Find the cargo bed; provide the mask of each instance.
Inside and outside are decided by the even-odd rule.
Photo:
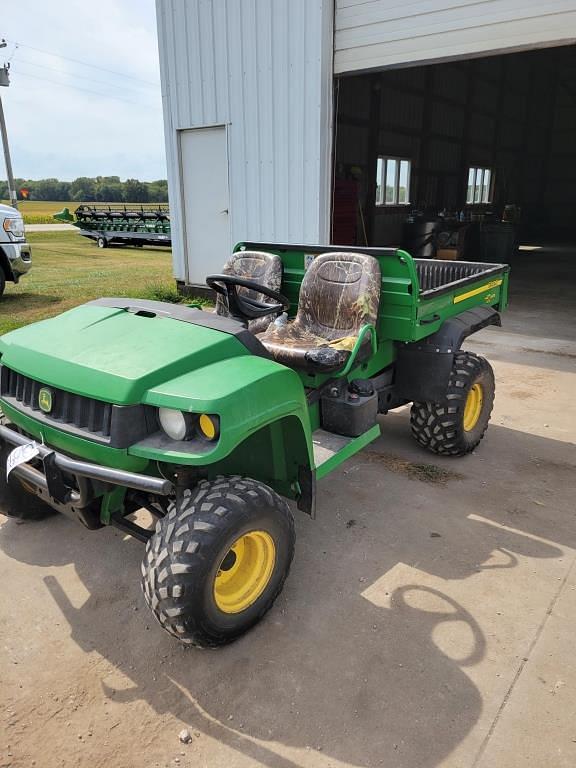
[[[488,277],[499,275],[509,270],[508,264],[489,264],[477,262],[447,261],[428,259],[414,259],[419,285],[419,298],[426,299],[445,294]]]
[[[290,314],[294,315],[297,309],[301,282],[310,263],[316,256],[324,253],[353,252],[371,255],[379,262],[381,274],[381,287],[377,329],[379,338],[397,342],[411,342],[420,340],[437,331],[445,320],[470,309],[481,306],[490,306],[499,311],[505,309],[508,299],[508,264],[415,259],[404,250],[395,248],[367,248],[359,246],[305,245],[241,242],[235,246],[235,250],[262,250],[276,253],[281,257],[283,265],[282,292],[291,302]]]

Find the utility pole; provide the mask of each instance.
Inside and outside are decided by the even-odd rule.
[[[15,187],[9,150],[8,138],[4,114],[1,97],[0,98],[0,132],[2,140],[9,192],[10,204],[17,209],[17,195]],[[9,63],[0,68],[0,86],[9,86]],[[3,38],[0,42],[0,49],[6,47],[6,43]]]

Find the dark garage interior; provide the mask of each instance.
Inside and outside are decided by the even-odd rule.
[[[336,109],[332,241],[339,244],[405,247],[414,257],[509,262],[523,293],[539,284],[540,294],[552,292],[572,320],[574,270],[576,190],[576,46],[562,46],[474,59],[340,77],[336,82]]]

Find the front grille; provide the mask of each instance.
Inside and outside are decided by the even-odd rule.
[[[52,421],[75,427],[105,438],[109,438],[111,433],[112,405],[95,399],[89,398],[59,389],[48,387],[52,395],[52,407],[49,414],[44,414]],[[35,380],[3,366],[2,370],[1,393],[2,397],[15,400],[17,404],[43,415],[38,402],[39,394],[44,385]]]
[[[0,396],[5,403],[26,415],[57,429],[116,448],[127,448],[159,429],[155,408],[141,405],[118,405],[75,394],[62,389],[49,386],[2,365],[0,369]],[[41,410],[39,403],[40,391],[44,388],[49,389],[52,399],[52,406],[48,413]]]

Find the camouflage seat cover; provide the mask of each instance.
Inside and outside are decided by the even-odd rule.
[[[223,267],[222,273],[236,276],[255,281],[262,285],[280,293],[282,280],[282,261],[278,255],[262,251],[240,251],[233,254]],[[266,316],[249,321],[248,328],[254,334],[264,331],[275,318],[275,314]],[[250,289],[239,287],[237,292],[256,300],[271,303],[273,300],[263,294]],[[216,301],[216,313],[228,317],[228,307],[225,298],[218,293]]]
[[[328,372],[338,370],[344,366],[357,339],[360,328],[365,324],[375,324],[378,311],[381,275],[378,260],[365,254],[335,252],[318,256],[311,264],[303,279],[300,290],[298,311],[295,319],[284,325],[272,324],[258,337],[275,359],[288,366],[312,372]],[[360,352],[370,354],[369,340]]]

